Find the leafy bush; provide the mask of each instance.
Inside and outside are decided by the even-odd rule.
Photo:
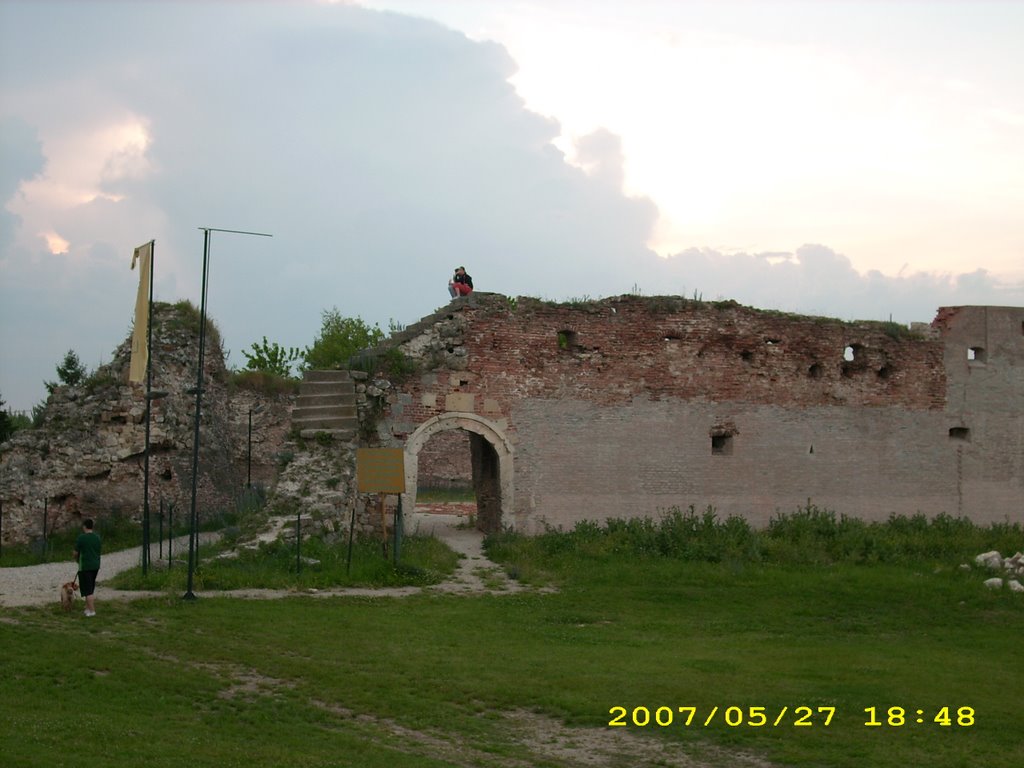
[[[304,351],[304,369],[334,369],[347,367],[350,359],[359,351],[375,346],[384,339],[384,332],[377,326],[370,327],[360,317],[352,318],[342,317],[336,307],[322,312],[322,325],[320,334],[315,340],[313,345]]]
[[[302,352],[298,347],[285,348],[275,342],[268,343],[267,337],[263,336],[261,344],[253,343],[249,352],[243,350],[242,354],[246,359],[246,369],[253,371],[263,372],[286,378],[291,377],[293,363],[302,358]]]

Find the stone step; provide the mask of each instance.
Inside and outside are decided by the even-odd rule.
[[[293,412],[292,424],[301,431],[306,429],[323,430],[337,429],[346,430],[358,430],[358,419],[353,416],[330,416],[303,418],[300,414],[297,418]]]
[[[310,370],[304,372],[303,377],[304,382],[350,382],[351,378],[347,370]]]
[[[297,397],[295,407],[300,408],[341,407],[354,406],[356,402],[355,392],[348,392],[348,393],[314,395],[300,395]]]
[[[306,419],[337,416],[338,417],[350,417],[355,418],[357,413],[354,401],[352,404],[340,406],[339,405],[323,406],[301,406],[297,405],[292,412],[292,418],[294,422],[300,419]]]
[[[305,439],[315,439],[317,435],[326,434],[339,441],[349,441],[355,438],[356,434],[356,430],[348,429],[301,429],[300,436]]]
[[[300,382],[299,395],[307,395],[316,396],[338,394],[346,394],[354,391],[352,380],[333,382],[335,381],[306,381]]]

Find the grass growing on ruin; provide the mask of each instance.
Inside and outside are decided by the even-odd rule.
[[[280,540],[254,549],[225,547],[221,544],[200,546],[199,564],[193,575],[194,589],[202,591],[264,588],[305,590],[349,586],[399,586],[436,584],[453,572],[459,556],[440,541],[432,537],[410,536],[403,539],[399,565],[394,564],[390,547],[385,558],[381,540],[358,540],[354,543],[350,569],[348,565],[348,546],[343,542],[328,544],[316,537],[303,541],[297,551],[294,541],[286,543]],[[184,591],[187,583],[187,549],[175,554],[181,558],[170,570],[152,570],[144,577],[139,568],[123,572],[109,580],[108,585],[115,589]]]
[[[6,610],[0,620],[0,699],[9,703],[0,724],[5,765],[74,765],[74,754],[96,754],[105,766],[175,766],[186,753],[191,766],[596,766],[681,765],[680,753],[699,755],[706,765],[735,766],[734,750],[752,754],[772,764],[839,768],[1016,764],[1024,759],[1019,733],[1021,706],[1015,683],[1024,673],[1018,642],[1024,630],[1023,596],[982,587],[985,572],[959,570],[961,544],[946,541],[933,529],[912,536],[888,559],[833,555],[818,565],[778,548],[751,557],[738,526],[700,518],[689,537],[705,556],[681,556],[651,545],[643,527],[632,537],[614,525],[532,538],[505,536],[493,540],[488,551],[506,567],[558,587],[558,591],[469,597],[427,593],[405,598],[292,598],[265,602],[203,597],[192,604],[173,597],[127,603],[104,602],[101,584],[98,618],[62,614],[57,608]],[[828,554],[834,530],[817,518],[810,550]],[[991,542],[1003,532],[979,527],[956,535]],[[608,728],[612,707],[624,707],[626,727]],[[678,707],[695,707],[698,715],[688,728]],[[68,750],[68,723],[75,723],[74,752]],[[951,725],[943,725],[942,708],[950,707]],[[897,542],[902,521],[885,538]],[[760,706],[770,719],[758,727]],[[835,708],[828,727],[823,708]]]

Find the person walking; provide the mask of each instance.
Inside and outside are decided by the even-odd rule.
[[[93,531],[94,523],[91,517],[83,520],[83,531],[77,538],[74,550],[74,557],[78,560],[79,568],[79,585],[81,594],[87,604],[84,613],[86,617],[92,617],[96,615],[95,606],[95,589],[97,576],[101,560],[101,538]]]

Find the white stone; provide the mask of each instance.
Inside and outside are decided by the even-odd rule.
[[[980,554],[975,558],[975,563],[980,566],[991,568],[999,568],[1002,564],[1002,557],[998,551],[991,551],[986,553]]]
[[[1016,592],[1024,592],[1024,586],[1019,581],[1015,580],[1008,581],[1008,585],[1011,591]]]
[[[1003,584],[1003,580],[999,577],[987,579],[983,584],[990,589],[1000,589]]]

